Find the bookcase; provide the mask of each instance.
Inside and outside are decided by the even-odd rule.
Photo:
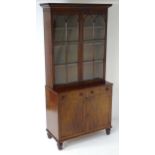
[[[40,5],[43,7],[44,25],[45,53],[46,83],[45,89],[46,93],[46,104],[47,132],[48,138],[53,138],[57,141],[58,149],[63,149],[63,142],[72,138],[97,131],[105,129],[107,134],[110,134],[111,124],[112,94],[112,83],[106,81],[105,77],[106,73],[106,55],[107,33],[107,21],[108,9],[112,4],[79,4],[45,3]]]

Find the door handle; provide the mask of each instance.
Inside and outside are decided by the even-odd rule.
[[[88,101],[89,97],[88,96],[85,97]]]
[[[83,95],[82,91],[79,95],[82,96],[83,96]]]
[[[108,91],[109,89],[107,86],[105,90]]]
[[[64,95],[62,95],[61,98],[63,100],[67,97]]]

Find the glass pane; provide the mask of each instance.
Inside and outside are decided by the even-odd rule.
[[[105,16],[103,15],[95,15],[94,19],[96,27],[97,26],[101,26],[105,27]]]
[[[85,27],[84,30],[84,40],[92,40],[93,38],[93,32],[92,34],[93,28],[91,27]]]
[[[82,57],[84,57],[84,61],[88,61],[93,60],[93,45],[90,43],[84,43],[84,51],[83,52],[84,56]]]
[[[64,16],[60,15],[56,15],[58,16],[55,16],[55,41],[77,41],[78,39],[78,16],[76,15],[71,15],[73,16],[68,15]]]
[[[67,62],[70,63],[77,62],[78,60],[78,44],[69,44],[67,48],[67,55],[68,57]]]
[[[94,38],[97,39],[104,39],[105,33],[105,24],[104,15],[98,15],[94,17]]]
[[[73,82],[78,80],[77,66],[77,64],[71,64],[67,65],[68,81],[69,82]]]
[[[103,60],[104,56],[104,42],[95,41],[93,42],[85,41],[84,45],[83,58],[84,61],[99,60]]]
[[[91,40],[93,37],[93,32],[92,34],[93,30],[93,24],[92,26],[93,22],[93,17],[90,15],[86,16],[84,18],[84,40]]]
[[[101,61],[95,61],[94,64],[94,78],[103,78],[103,62]]]
[[[84,80],[91,79],[93,78],[93,62],[85,62],[84,64],[83,62],[84,74],[83,72],[84,76]]]
[[[66,39],[65,36],[65,16],[55,16],[55,39],[56,41],[65,40]]]
[[[97,29],[97,26],[94,30],[94,39],[104,39],[105,34],[105,30],[101,27],[102,28],[98,27]]]
[[[84,18],[84,40],[102,39],[106,38],[105,37],[105,24],[104,15],[86,15]]]
[[[64,65],[57,65],[59,66],[55,66],[55,83],[57,84],[61,84],[66,83],[66,66]]]
[[[68,29],[67,33],[68,31],[68,41],[74,41],[78,40],[78,29],[76,28],[72,28]]]
[[[95,46],[94,49],[94,60],[103,60],[104,58],[104,48],[105,50],[104,46],[104,42],[97,42],[93,45]]]
[[[55,27],[58,28],[64,28],[65,26],[65,24],[66,16],[60,15],[56,15],[55,18]]]
[[[54,56],[55,64],[64,64],[65,62],[65,57],[66,53],[65,55],[66,50],[66,46],[64,45],[58,45],[54,47]]]
[[[63,28],[56,28],[55,33],[55,41],[65,41],[66,40],[65,29]]]

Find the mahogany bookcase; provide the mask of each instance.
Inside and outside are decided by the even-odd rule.
[[[110,134],[111,124],[112,94],[112,84],[105,80],[106,70],[106,55],[107,33],[107,21],[108,9],[112,4],[79,4],[46,3],[40,4],[43,8],[44,24],[45,54],[46,80],[46,84],[45,88],[46,94],[46,104],[47,132],[48,138],[54,138],[57,142],[60,151],[63,147],[63,142],[69,139],[86,134],[105,129],[107,135]]]

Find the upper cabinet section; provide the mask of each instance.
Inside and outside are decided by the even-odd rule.
[[[107,13],[108,9],[111,5],[109,4],[54,4],[40,4],[43,8],[44,14],[45,33],[46,51],[46,58],[48,61],[48,65],[46,61],[48,72],[47,78],[48,80],[48,85],[67,85],[71,83],[75,83],[78,84],[82,82],[102,81],[103,83],[105,80],[106,52]]]

